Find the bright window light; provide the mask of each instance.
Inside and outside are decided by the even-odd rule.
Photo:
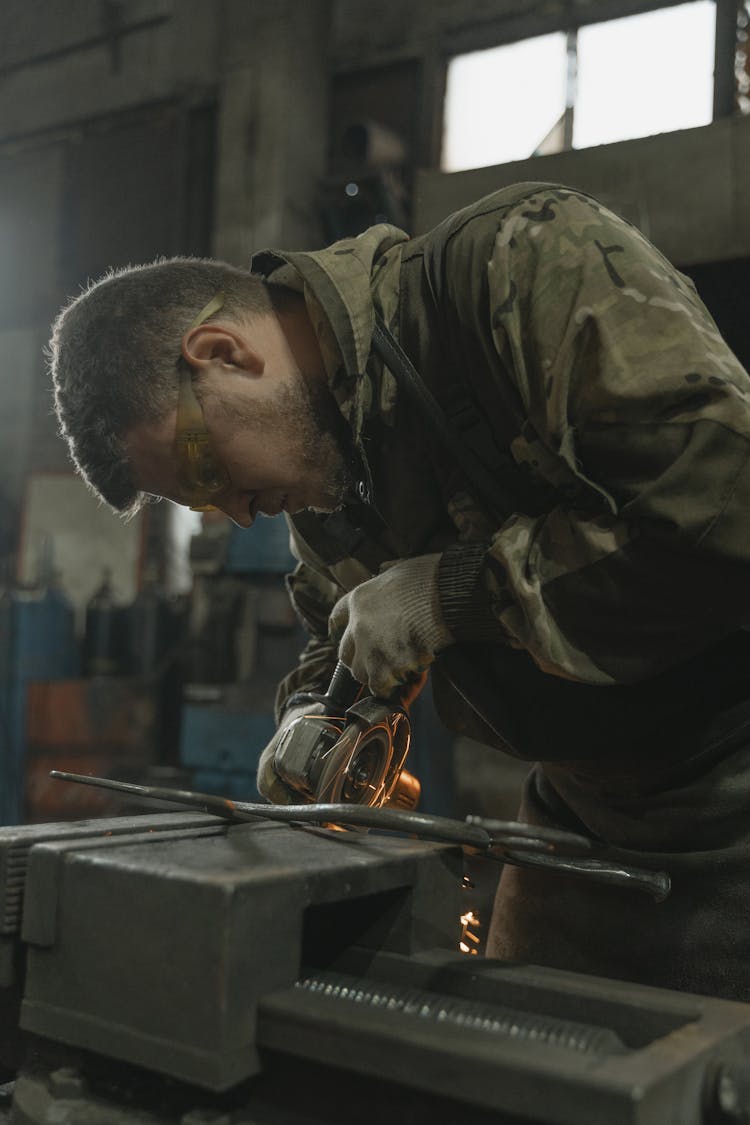
[[[457,56],[449,62],[446,91],[442,167],[444,171],[455,171],[523,159],[531,156],[564,115],[565,105],[567,56],[565,33],[555,33],[500,47]]]
[[[578,35],[578,72],[573,133],[573,147],[580,148],[708,124],[712,119],[714,50],[716,7],[714,0],[695,0],[675,6],[580,28]]]
[[[625,18],[583,26],[572,39],[569,60],[565,33],[552,34],[452,58],[448,67],[445,105],[442,170],[455,171],[526,159],[539,151],[552,152],[561,150],[566,103],[573,111],[572,147],[581,148],[708,124],[712,120],[714,47],[716,14],[715,0],[694,0]]]

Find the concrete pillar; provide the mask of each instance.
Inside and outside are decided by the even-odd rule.
[[[322,237],[317,209],[317,186],[325,166],[328,125],[328,38],[331,16],[331,0],[227,0],[218,34],[221,78],[217,185],[213,253],[218,257],[243,266],[254,250],[273,246],[292,249],[307,249],[321,245]]]

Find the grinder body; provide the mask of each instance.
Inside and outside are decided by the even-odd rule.
[[[310,703],[310,712],[293,721],[283,733],[275,752],[274,767],[279,777],[308,800],[318,803],[353,803],[377,807],[386,806],[415,809],[419,799],[420,783],[404,769],[411,742],[410,724],[406,709],[392,702],[363,695],[363,688],[339,661],[325,695],[310,694],[294,697],[290,703]]]

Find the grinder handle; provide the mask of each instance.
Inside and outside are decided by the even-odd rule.
[[[322,698],[325,706],[325,713],[329,715],[339,714],[353,704],[362,688],[361,684],[355,679],[349,669],[341,661],[337,661],[334,671],[326,692]]]
[[[319,709],[314,713],[330,717],[341,717],[357,699],[363,686],[354,678],[349,670],[341,661],[337,662],[327,689],[325,693],[309,692],[295,692],[286,701],[286,710],[303,705],[316,705]]]

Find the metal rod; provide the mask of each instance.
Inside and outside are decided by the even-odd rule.
[[[278,821],[316,824],[337,823],[396,831],[417,835],[441,842],[463,844],[485,851],[492,845],[492,839],[488,832],[479,826],[468,825],[464,822],[420,813],[348,804],[271,805],[263,803],[240,802],[214,795],[154,786],[149,786],[60,771],[51,771],[50,776],[57,779],[95,786],[140,797],[194,806],[232,821],[248,821],[259,817]]]
[[[53,778],[107,789],[139,797],[192,806],[234,822],[246,822],[260,818],[300,824],[338,824],[395,831],[435,841],[473,848],[488,856],[521,866],[542,867],[612,885],[644,892],[659,902],[666,897],[670,889],[670,878],[665,872],[645,870],[598,858],[581,858],[560,854],[557,850],[568,834],[578,844],[586,839],[576,835],[513,822],[489,821],[491,832],[480,824],[410,811],[346,804],[275,805],[241,802],[214,795],[127,782],[55,770],[49,773]]]
[[[524,868],[540,868],[562,874],[581,877],[591,881],[614,887],[639,891],[648,895],[657,903],[663,901],[671,891],[671,879],[666,872],[641,869],[597,859],[571,859],[561,856],[551,857],[527,852],[507,851],[504,856],[505,861]]]

